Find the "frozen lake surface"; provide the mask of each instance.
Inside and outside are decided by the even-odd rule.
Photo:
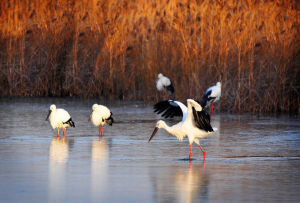
[[[0,202],[210,202],[214,201],[221,202],[300,202],[300,121],[299,117],[282,116],[278,117],[260,117],[245,115],[218,114],[213,117],[212,126],[219,128],[216,133],[199,141],[208,154],[204,163],[202,153],[197,145],[193,145],[193,162],[186,161],[189,151],[189,147],[187,137],[181,142],[174,137],[167,134],[164,130],[160,130],[149,144],[148,140],[160,116],[153,113],[152,106],[139,102],[133,103],[129,102],[106,104],[112,110],[115,123],[111,126],[104,127],[104,136],[101,140],[98,136],[98,128],[94,127],[88,120],[92,105],[97,100],[61,99],[0,99]],[[51,129],[49,122],[45,120],[51,103],[56,103],[57,108],[65,108],[71,115],[77,128],[68,129],[65,139],[57,139],[55,130]],[[177,122],[177,120],[168,120],[168,124]]]

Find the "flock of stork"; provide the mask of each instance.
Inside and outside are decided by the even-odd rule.
[[[178,123],[169,127],[164,120],[160,120],[157,122],[154,130],[148,142],[150,142],[160,128],[165,129],[170,134],[177,137],[180,140],[187,136],[189,141],[190,147],[189,160],[192,156],[192,144],[195,142],[199,147],[203,153],[203,160],[207,154],[199,142],[199,138],[203,138],[214,132],[217,129],[213,129],[210,123],[211,119],[211,115],[213,115],[213,104],[220,99],[221,93],[221,83],[217,82],[215,86],[208,88],[204,94],[201,101],[196,101],[192,99],[187,99],[187,106],[178,101],[172,100],[167,100],[161,101],[154,105],[154,112],[155,112],[165,118],[182,117],[182,120]],[[63,136],[65,136],[66,128],[71,127],[75,127],[75,124],[67,111],[63,109],[57,109],[53,103],[50,107],[49,113],[46,119],[49,120],[52,128],[57,130],[57,136],[58,138],[60,129],[63,129]],[[89,118],[95,126],[99,126],[99,135],[103,136],[103,130],[102,128],[104,124],[112,125],[114,121],[112,117],[112,113],[106,106],[95,104],[92,107],[92,112]],[[170,95],[174,95],[175,91],[174,87],[170,79],[160,73],[156,82],[156,86],[159,91],[165,91]]]

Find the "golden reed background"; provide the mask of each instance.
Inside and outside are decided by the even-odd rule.
[[[219,81],[222,81],[222,97],[220,103],[221,111],[250,112],[287,112],[300,114],[299,100],[300,83],[299,52],[299,22],[296,1],[220,0],[189,0],[154,0],[150,1],[136,0],[33,0],[5,0],[0,2],[0,79],[0,96],[69,96],[96,97],[103,99],[134,99],[154,102],[162,98],[155,88],[155,80],[159,72],[166,74],[174,83],[177,99],[195,98],[200,99],[205,89]]]

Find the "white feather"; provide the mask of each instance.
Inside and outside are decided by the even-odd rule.
[[[216,85],[211,87],[206,90],[206,92],[212,91],[211,92],[211,93],[209,97],[215,97],[216,99],[215,98],[214,102],[219,100],[221,96],[221,83],[219,82],[217,82]]]
[[[63,124],[66,122],[72,117],[70,115],[66,110],[62,109],[56,109],[56,107],[54,104],[50,106],[51,113],[49,117],[50,123],[53,129],[58,128],[58,129],[62,128],[66,128],[71,126],[68,124]]]
[[[107,119],[111,116],[111,112],[107,107],[102,105],[94,104],[92,108],[93,111],[92,112],[90,118],[91,116],[91,120],[94,125],[97,126],[101,125],[102,127],[105,123],[106,125],[106,119]]]
[[[158,78],[156,82],[156,86],[159,91],[161,91],[166,87],[170,85],[171,83],[170,79],[164,76],[163,74],[159,73],[158,76]]]

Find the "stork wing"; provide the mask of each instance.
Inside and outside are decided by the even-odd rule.
[[[204,109],[208,109],[213,101],[216,97],[212,97],[212,90],[210,87],[205,93],[202,98],[201,105]]]
[[[210,87],[211,88],[207,89],[203,96],[204,97],[209,97],[210,96],[212,92],[212,88]]]
[[[161,116],[165,118],[171,118],[175,116],[185,117],[187,111],[187,107],[183,104],[180,102],[172,100],[166,100],[164,101],[159,102],[154,105],[154,112],[156,112],[158,114],[163,113]]]
[[[213,129],[210,123],[210,117],[209,112],[208,114],[205,110],[199,111],[195,111],[197,110],[193,107],[192,106],[194,120],[197,127],[202,130],[209,132],[213,132]]]
[[[171,85],[166,86],[166,88],[169,94],[173,94],[175,91],[174,87],[171,81],[170,84]]]
[[[207,132],[213,132],[213,130],[210,124],[210,116],[202,107],[200,103],[192,99],[189,99],[187,100],[189,112],[187,113],[190,115],[192,114],[196,127]]]
[[[60,109],[56,109],[57,116],[58,114],[59,116],[60,122],[61,122],[65,123],[63,122],[68,122],[71,117],[70,115],[66,110],[62,109],[58,108]]]

